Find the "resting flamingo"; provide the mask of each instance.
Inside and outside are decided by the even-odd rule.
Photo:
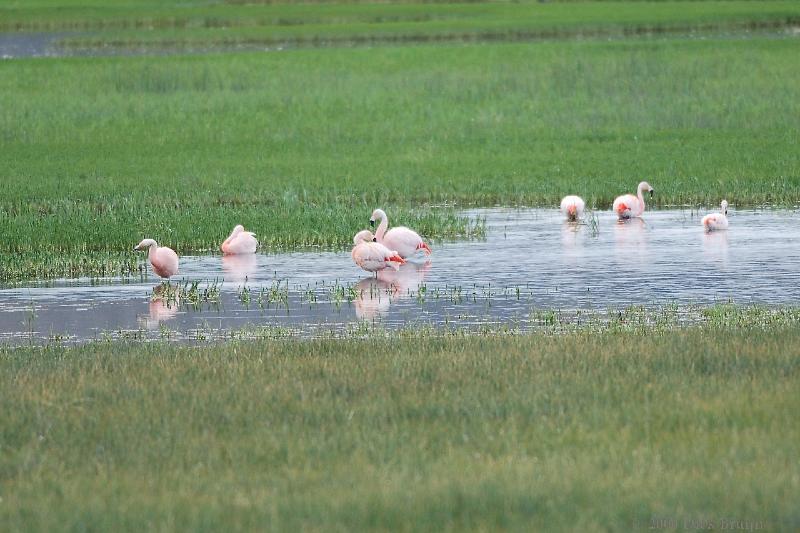
[[[631,194],[627,194],[617,197],[613,203],[613,210],[617,215],[620,220],[641,216],[645,209],[644,191],[650,192],[651,199],[655,190],[646,182],[644,181],[638,185],[637,192],[637,197]]]
[[[574,195],[568,195],[563,198],[560,205],[561,213],[565,216],[568,221],[577,221],[582,217],[585,206],[584,200],[578,196]]]
[[[416,232],[406,227],[395,227],[388,231],[388,218],[385,212],[380,209],[374,210],[370,219],[370,226],[374,227],[376,220],[381,220],[375,235],[377,242],[384,245],[391,250],[395,250],[402,258],[407,259],[414,257],[420,254],[427,256],[431,254],[431,249]]]
[[[400,265],[404,264],[405,260],[395,251],[389,249],[381,243],[375,242],[375,238],[369,230],[363,230],[355,235],[353,241],[355,245],[351,252],[351,256],[356,265],[367,271],[376,273],[376,278],[378,271],[391,268],[398,271]]]
[[[148,250],[148,257],[154,272],[159,276],[167,279],[177,274],[178,272],[179,259],[177,254],[169,247],[159,247],[156,241],[152,239],[143,239],[133,250]]]
[[[255,253],[258,243],[253,232],[245,231],[243,225],[236,225],[228,238],[221,244],[221,251],[226,255],[249,254]]]
[[[702,224],[707,232],[728,229],[728,223],[727,214],[728,202],[724,199],[721,203],[721,213],[712,213],[703,217]]]

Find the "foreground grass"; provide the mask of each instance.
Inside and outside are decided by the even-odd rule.
[[[233,225],[241,222],[258,233],[267,250],[309,246],[344,247],[377,205],[388,209],[393,223],[412,225],[428,238],[453,238],[481,233],[444,205],[555,205],[561,195],[577,191],[597,208],[606,208],[617,193],[630,190],[644,177],[655,186],[660,204],[716,204],[722,196],[735,204],[793,204],[800,201],[800,157],[795,149],[800,138],[800,75],[796,65],[800,41],[770,39],[677,41],[585,42],[291,51],[283,54],[8,61],[0,63],[0,176],[5,186],[0,205],[0,277],[6,280],[91,271],[79,259],[100,253],[117,254],[112,270],[131,261],[130,247],[147,235],[183,253],[215,249]],[[18,265],[58,265],[35,271]]]
[[[0,518],[6,530],[276,529],[329,530],[453,530],[476,529],[618,530],[647,529],[651,518],[761,521],[768,529],[789,530],[798,528],[800,428],[796,414],[800,408],[800,331],[793,329],[675,331],[652,335],[595,333],[548,337],[412,339],[234,344],[209,348],[98,344],[77,349],[0,351],[0,498]]]

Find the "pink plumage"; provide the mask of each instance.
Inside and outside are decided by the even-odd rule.
[[[380,219],[380,223],[375,234],[377,241],[392,250],[396,250],[399,255],[405,259],[409,259],[418,256],[428,256],[432,253],[431,249],[416,232],[406,227],[396,227],[387,231],[388,225],[388,218],[385,212],[380,209],[376,209],[372,214],[369,224],[374,225],[375,221]]]
[[[627,194],[618,197],[614,200],[612,209],[617,215],[619,219],[624,219],[638,217],[644,213],[645,207],[644,191],[650,192],[652,198],[654,190],[648,183],[643,181],[638,186],[637,191],[637,195]]]
[[[361,268],[369,272],[377,272],[386,269],[390,269],[398,270],[400,265],[404,264],[405,260],[394,250],[389,250],[386,246],[374,241],[374,237],[370,231],[365,230],[358,233],[354,238],[354,247],[351,252],[351,256],[355,264]]]
[[[166,279],[178,274],[179,262],[179,258],[175,251],[168,247],[159,247],[156,241],[152,239],[143,239],[134,249],[139,250],[148,249],[148,257],[155,274]]]
[[[223,242],[220,248],[223,253],[227,255],[250,254],[255,253],[258,243],[254,233],[245,231],[243,225],[236,225],[229,237]]]
[[[727,209],[728,203],[724,199],[721,203],[721,213],[712,213],[703,217],[702,224],[707,232],[723,230],[728,229]]]

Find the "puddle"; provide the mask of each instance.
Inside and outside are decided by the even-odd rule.
[[[69,34],[52,32],[28,32],[12,33],[0,32],[0,59],[7,59],[29,57],[56,57],[64,55],[62,48],[58,45],[59,41]]]
[[[201,282],[179,300],[168,296],[152,299],[158,279],[126,284],[120,280],[62,281],[48,287],[19,287],[0,290],[0,344],[51,341],[80,342],[111,337],[197,341],[245,336],[312,336],[345,334],[368,324],[388,328],[429,326],[467,328],[503,325],[524,329],[537,326],[532,314],[545,310],[584,310],[602,312],[634,305],[705,305],[732,300],[739,304],[796,305],[800,299],[800,248],[795,244],[800,231],[800,217],[789,211],[761,210],[730,212],[731,229],[707,235],[699,224],[704,212],[657,211],[619,225],[611,212],[599,212],[596,234],[590,225],[572,226],[564,222],[556,209],[492,209],[468,211],[469,216],[486,217],[486,240],[435,244],[431,263],[405,265],[400,272],[382,272],[377,279],[355,267],[348,252],[310,252],[242,257],[181,257],[181,283]]]

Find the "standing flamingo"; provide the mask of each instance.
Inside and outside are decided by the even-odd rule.
[[[567,220],[573,222],[578,220],[582,217],[585,205],[584,200],[578,196],[574,195],[568,195],[563,198],[560,205],[561,213],[565,216]]]
[[[427,256],[431,254],[431,249],[416,232],[406,227],[395,227],[388,231],[388,218],[385,212],[380,209],[374,210],[370,219],[370,226],[374,227],[376,219],[381,221],[375,234],[377,242],[383,244],[391,250],[396,250],[399,255],[405,259],[409,259],[419,254],[423,254]]]
[[[143,239],[134,249],[135,251],[148,249],[148,257],[154,272],[159,276],[167,279],[177,274],[179,262],[178,255],[170,247],[159,247],[156,241],[152,239]]]
[[[641,216],[645,209],[645,202],[643,192],[646,191],[650,193],[650,197],[653,198],[654,189],[648,183],[643,181],[638,185],[637,192],[637,197],[631,194],[627,194],[617,197],[613,203],[613,210],[621,220]]]
[[[728,205],[728,201],[724,200],[721,203],[721,213],[712,213],[703,217],[702,224],[707,232],[719,230],[724,230],[728,229],[727,209]]]
[[[355,245],[351,252],[351,256],[356,265],[367,271],[376,273],[376,278],[378,271],[390,268],[398,271],[400,265],[404,264],[405,260],[395,251],[390,250],[380,243],[375,242],[375,238],[369,230],[363,230],[355,235],[353,241]]]
[[[245,231],[243,225],[236,225],[228,238],[221,244],[221,251],[226,255],[249,254],[255,253],[258,243],[253,232]]]

